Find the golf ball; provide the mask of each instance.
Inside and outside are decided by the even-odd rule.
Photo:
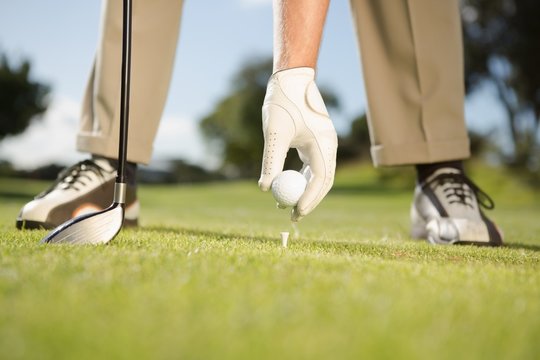
[[[274,178],[271,187],[272,193],[275,199],[281,207],[291,207],[295,206],[307,187],[307,180],[301,173],[293,170],[287,170],[282,172]]]

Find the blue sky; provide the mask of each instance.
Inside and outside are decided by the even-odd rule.
[[[66,164],[85,157],[75,151],[75,137],[82,96],[98,41],[102,2],[93,0],[20,0],[14,1],[0,0],[0,51],[5,52],[13,59],[29,58],[33,64],[33,77],[52,86],[52,103],[43,120],[34,124],[23,135],[9,138],[0,143],[0,158],[7,158],[20,168],[30,168],[50,162]],[[167,158],[181,158],[210,167],[217,165],[216,159],[211,155],[198,131],[197,120],[210,112],[217,101],[228,92],[233,74],[250,58],[271,55],[272,35],[271,0],[186,0],[184,8],[174,73],[167,103],[154,147],[154,161]],[[365,110],[365,96],[355,35],[347,1],[332,1],[329,13],[319,60],[318,83],[332,89],[340,98],[342,109],[331,114],[339,133],[347,132],[350,120]],[[492,91],[488,87],[467,101],[466,109],[469,126],[485,130],[503,122],[502,112],[493,100]]]

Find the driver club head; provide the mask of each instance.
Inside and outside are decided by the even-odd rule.
[[[124,204],[114,202],[110,207],[94,213],[81,215],[70,220],[60,225],[49,233],[48,235],[41,240],[41,243],[50,244],[106,244],[115,237],[122,227],[124,216]]]

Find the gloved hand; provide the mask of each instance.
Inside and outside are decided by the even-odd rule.
[[[262,110],[263,130],[265,142],[259,186],[263,191],[268,191],[274,178],[282,171],[288,148],[296,148],[304,165],[301,171],[308,179],[307,188],[294,209],[291,216],[291,221],[297,221],[309,213],[317,206],[332,187],[335,173],[337,146],[337,135],[320,93],[314,81],[314,69],[306,67],[278,71],[270,78]]]

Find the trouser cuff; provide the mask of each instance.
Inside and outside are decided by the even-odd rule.
[[[461,160],[470,157],[470,146],[468,138],[457,139],[437,142],[422,142],[392,145],[375,145],[371,147],[371,153],[373,162],[375,166],[387,166],[404,165],[421,164],[455,160]]]

